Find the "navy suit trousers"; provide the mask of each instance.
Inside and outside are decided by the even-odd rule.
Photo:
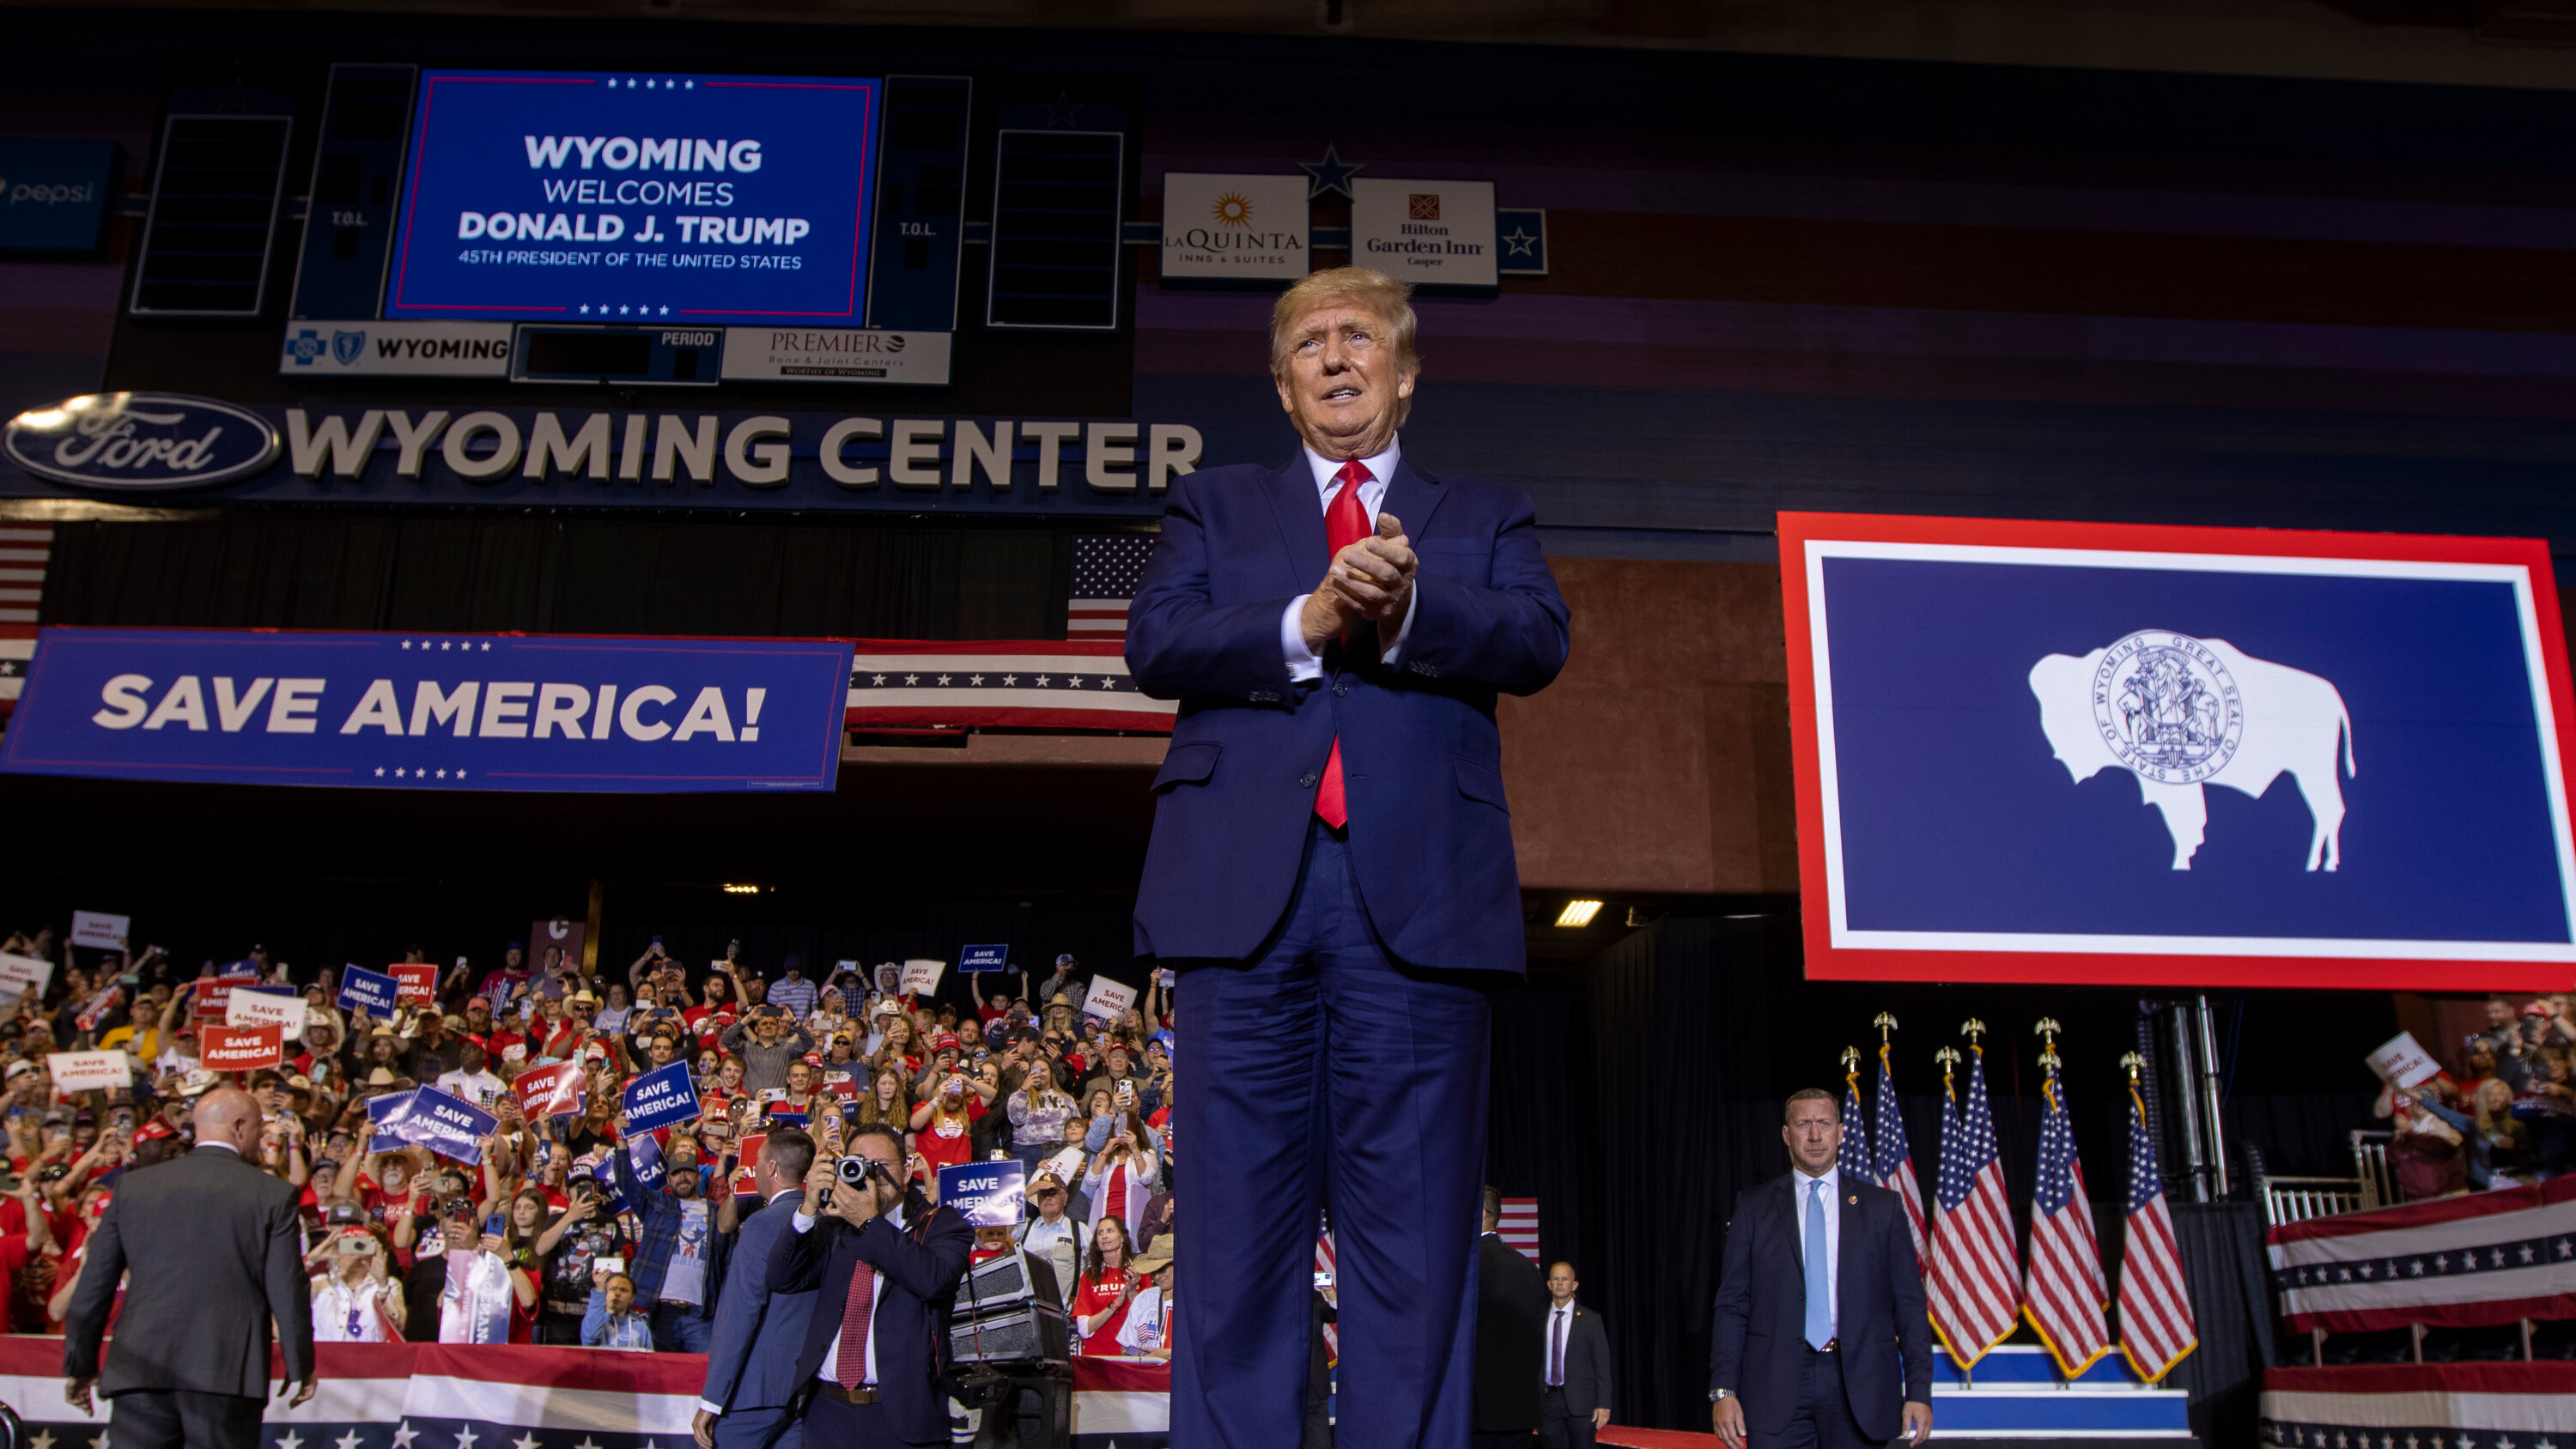
[[[803,1449],[803,1421],[787,1407],[777,1407],[736,1409],[719,1416],[712,1431],[716,1449]]]
[[[1372,931],[1346,839],[1312,821],[1294,895],[1272,939],[1249,961],[1174,961],[1180,1073],[1173,1152],[1177,1196],[1209,1230],[1176,1234],[1190,1309],[1177,1315],[1171,1431],[1173,1449],[1299,1449],[1308,1381],[1311,1292],[1319,1209],[1329,1205],[1339,1269],[1338,1449],[1466,1449],[1472,1420],[1478,1218],[1486,1127],[1487,973],[1418,971],[1395,962]]]
[[[1874,1441],[1869,1439],[1850,1411],[1843,1381],[1841,1353],[1808,1353],[1801,1364],[1799,1408],[1784,1432],[1765,1443],[1756,1437],[1748,1445],[1748,1449],[1874,1449]]]

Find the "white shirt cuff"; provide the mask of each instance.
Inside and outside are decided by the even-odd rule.
[[[1390,667],[1396,664],[1408,638],[1419,605],[1420,587],[1418,579],[1415,586],[1409,595],[1407,614],[1394,639],[1383,651],[1380,662]]]
[[[810,1232],[817,1221],[816,1216],[800,1210],[791,1215],[791,1231],[801,1234]]]
[[[1306,645],[1302,635],[1301,618],[1303,606],[1310,595],[1300,595],[1290,601],[1282,617],[1281,628],[1282,655],[1292,683],[1320,679],[1323,661]],[[1381,662],[1391,666],[1396,664],[1408,638],[1419,604],[1420,591],[1418,585],[1408,599],[1407,614],[1394,640],[1382,653]]]
[[[1281,624],[1281,644],[1283,656],[1292,683],[1320,679],[1322,671],[1322,660],[1305,644],[1301,624],[1302,608],[1312,594],[1301,594],[1290,601],[1283,614]]]
[[[723,1407],[701,1397],[697,1402],[699,1408],[708,1414],[719,1417],[725,1412]]]

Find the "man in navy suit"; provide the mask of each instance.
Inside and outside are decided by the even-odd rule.
[[[1744,1193],[1729,1226],[1714,1325],[1711,1386],[1713,1429],[1728,1449],[1743,1449],[1749,1431],[1758,1449],[1848,1449],[1888,1443],[1900,1433],[1919,1446],[1930,1432],[1931,1340],[1920,1271],[1900,1198],[1883,1187],[1841,1179],[1836,1162],[1844,1131],[1834,1095],[1811,1087],[1788,1098],[1783,1135],[1794,1163],[1791,1174]]]
[[[765,1288],[769,1263],[793,1213],[803,1207],[803,1182],[815,1159],[814,1142],[803,1130],[787,1127],[768,1132],[751,1174],[763,1203],[741,1223],[717,1307],[706,1377],[692,1431],[701,1449],[801,1449],[801,1426],[789,1409],[801,1384],[793,1372],[807,1336],[815,1293],[774,1294]]]
[[[1176,1196],[1221,1230],[1180,1239],[1194,1306],[1177,1318],[1171,1434],[1177,1449],[1294,1449],[1308,1367],[1310,1275],[1321,1209],[1329,1205],[1340,1266],[1342,1449],[1465,1449],[1473,1413],[1476,1207],[1484,1162],[1488,989],[1523,970],[1522,910],[1502,778],[1495,698],[1544,688],[1566,661],[1568,612],[1539,547],[1528,497],[1489,482],[1430,474],[1402,451],[1397,436],[1419,373],[1407,286],[1374,271],[1345,267],[1303,279],[1273,309],[1273,380],[1305,447],[1282,467],[1215,467],[1174,480],[1157,546],[1131,605],[1126,661],[1144,694],[1180,701],[1135,916],[1137,948],[1179,971],[1173,1004],[1186,1073],[1176,1102]]]
[[[805,1177],[805,1203],[790,1215],[770,1260],[767,1283],[770,1293],[817,1293],[793,1376],[803,1401],[804,1449],[892,1449],[947,1444],[950,1417],[937,1379],[946,1361],[949,1310],[973,1248],[973,1231],[956,1211],[934,1206],[903,1189],[905,1148],[892,1128],[874,1124],[857,1129],[848,1150],[875,1163],[877,1171],[860,1187],[839,1182],[836,1160],[816,1160]]]

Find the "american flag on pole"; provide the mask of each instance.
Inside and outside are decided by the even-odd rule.
[[[1503,1197],[1497,1234],[1509,1246],[1537,1265],[1540,1251],[1538,1198],[1533,1197]]]
[[[1156,540],[1155,533],[1125,533],[1077,536],[1073,541],[1071,583],[1066,626],[1068,639],[1124,642],[1129,605]]]
[[[2118,1300],[2121,1350],[2141,1382],[2157,1383],[2196,1347],[2196,1328],[2143,1103],[2132,1086],[2129,1202]]]
[[[1006,727],[1169,732],[1177,713],[1174,702],[1145,698],[1128,674],[1119,644],[1088,641],[919,641],[857,640],[847,698],[847,724],[852,727]]]
[[[1883,1044],[1879,1056],[1880,1069],[1876,1094],[1876,1122],[1874,1158],[1868,1178],[1898,1194],[1904,1204],[1920,1267],[1928,1255],[1924,1207],[1911,1158],[1910,1148],[1892,1080],[1889,1045]]]
[[[6,714],[20,695],[38,631],[37,623],[53,538],[51,525],[0,524],[0,714]]]
[[[2013,1331],[2018,1297],[2015,1287],[2016,1256],[2003,1175],[1983,1073],[1981,1048],[1972,1047],[1968,1100],[1945,1113],[1936,1182],[1939,1211],[1931,1230],[1927,1294],[1930,1319],[1954,1362],[1968,1368]]]
[[[1338,1290],[1336,1255],[1331,1233],[1328,1227],[1320,1232],[1316,1243],[1314,1269],[1330,1287],[1322,1289],[1327,1302],[1337,1308]],[[1338,1340],[1337,1323],[1328,1321],[1322,1325],[1328,1361],[1338,1361]]]
[[[2023,1312],[2066,1378],[2073,1380],[2111,1349],[2102,1309],[2106,1298],[2098,1248],[2061,1084],[2052,1055],[2043,1089],[2045,1104],[2031,1213],[2030,1253],[2024,1283]]]
[[[1876,1182],[1872,1166],[1869,1133],[1857,1087],[1857,1070],[1855,1066],[1846,1076],[1846,1092],[1840,1111],[1843,1134],[1837,1156],[1837,1168],[1846,1177],[1858,1182]]]

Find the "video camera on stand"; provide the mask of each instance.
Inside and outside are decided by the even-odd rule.
[[[1065,1449],[1071,1438],[1071,1327],[1052,1269],[1016,1248],[973,1266],[959,1287],[949,1333],[951,1357],[956,1366],[954,1395],[962,1405],[982,1412],[972,1449]]]

